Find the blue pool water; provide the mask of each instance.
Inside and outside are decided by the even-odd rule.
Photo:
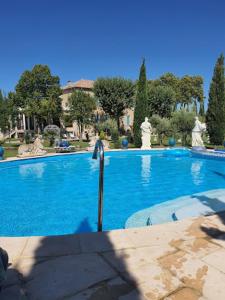
[[[0,236],[51,235],[92,231],[96,231],[97,212],[98,176],[99,161],[92,160],[91,153],[59,156],[22,161],[0,163]],[[198,192],[225,187],[225,161],[198,158],[187,156],[181,156],[177,157],[163,154],[163,151],[121,151],[105,153],[105,181],[103,230],[123,228],[128,217],[137,211],[168,200]]]

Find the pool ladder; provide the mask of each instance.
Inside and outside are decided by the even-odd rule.
[[[101,232],[102,230],[103,212],[103,196],[104,178],[104,146],[102,141],[101,140],[97,140],[95,146],[93,154],[92,159],[97,159],[98,155],[98,151],[100,155],[100,159],[99,178],[99,182],[98,201],[98,232]]]

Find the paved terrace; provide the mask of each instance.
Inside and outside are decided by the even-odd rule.
[[[102,233],[93,233],[74,235],[50,237],[0,238],[0,245],[8,251],[10,258],[10,265],[7,278],[0,300],[22,299],[43,300],[59,300],[63,299],[74,300],[140,300],[145,299],[154,300],[159,299],[178,300],[225,300],[225,212],[213,216],[188,219],[171,223],[136,229],[119,230]]]

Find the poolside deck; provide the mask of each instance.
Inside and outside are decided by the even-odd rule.
[[[116,299],[125,300],[159,299],[174,300],[195,300],[200,299],[225,300],[225,212],[211,216],[195,218],[144,228],[120,230],[102,233],[96,233],[51,237],[9,238],[0,238],[0,246],[8,251],[10,258],[10,265],[6,282],[1,295],[1,300],[21,299],[44,300],[58,300],[62,299],[75,300],[112,300]]]

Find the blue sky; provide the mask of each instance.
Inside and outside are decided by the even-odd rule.
[[[211,79],[214,65],[217,58],[222,51],[225,55],[225,0],[138,0],[94,0],[79,1],[71,0],[8,0],[1,1],[0,28],[0,88],[6,92],[13,90],[22,72],[27,69],[31,69],[35,64],[46,64],[50,66],[52,73],[61,77],[61,84],[65,84],[67,80],[90,79],[95,79],[100,76],[122,76],[133,79],[138,78],[139,68],[142,58],[146,58],[148,78],[153,79],[166,72],[172,72],[179,76],[187,74],[194,75],[202,75],[205,80],[205,91],[207,92],[209,83]]]

